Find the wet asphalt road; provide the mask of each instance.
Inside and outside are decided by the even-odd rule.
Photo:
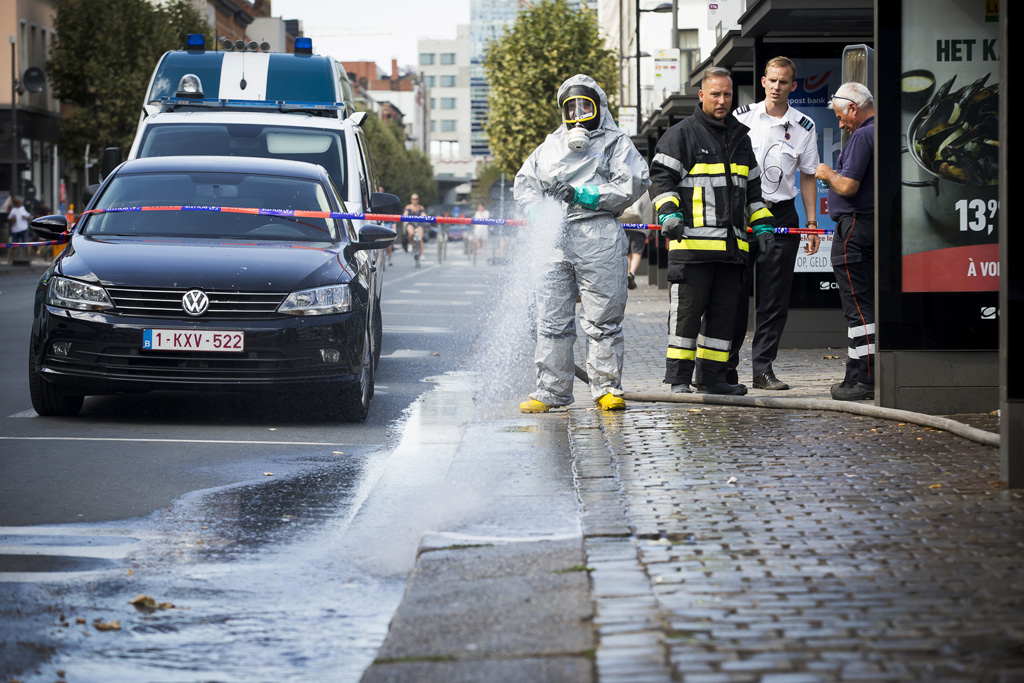
[[[0,372],[5,390],[0,395],[0,664],[0,680],[54,680],[64,672],[70,680],[138,681],[139,667],[146,667],[148,681],[291,679],[300,671],[304,680],[354,680],[371,661],[404,588],[404,574],[366,570],[373,543],[352,547],[343,530],[379,475],[414,400],[432,386],[429,379],[463,368],[487,310],[498,269],[468,264],[456,243],[445,266],[437,267],[433,250],[421,269],[414,269],[411,255],[397,251],[385,278],[383,347],[369,419],[363,424],[332,424],[272,397],[159,393],[138,397],[91,397],[77,418],[41,418],[30,407],[26,370],[32,291],[40,272],[0,276]],[[139,616],[125,601],[141,592],[177,607]],[[126,614],[136,617],[129,639],[112,642],[100,628]]]

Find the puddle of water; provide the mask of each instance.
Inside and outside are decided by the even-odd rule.
[[[373,548],[354,549],[345,545],[345,528],[379,473],[382,455],[325,464],[293,478],[194,493],[141,522],[156,529],[132,529],[125,523],[92,526],[104,535],[77,533],[64,526],[59,533],[0,530],[1,539],[43,552],[64,543],[94,543],[114,550],[127,543],[133,552],[104,573],[78,572],[82,559],[67,558],[58,568],[66,572],[49,583],[0,583],[1,615],[14,608],[8,628],[17,623],[19,651],[0,670],[16,665],[15,656],[35,663],[17,678],[27,682],[56,680],[56,671],[64,670],[69,680],[136,681],[239,681],[270,680],[357,681],[377,652],[404,590],[404,577],[372,576],[352,561],[358,553],[373,554]],[[176,608],[144,614],[128,603],[142,593]],[[119,620],[121,630],[100,632],[92,624]],[[0,626],[0,640],[11,641],[6,631]]]

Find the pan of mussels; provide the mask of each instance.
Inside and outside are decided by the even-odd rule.
[[[986,201],[997,198],[999,177],[998,159],[999,151],[998,128],[998,84],[985,86],[990,74],[954,91],[955,76],[939,87],[926,105],[914,116],[907,130],[907,149],[919,169],[918,180],[903,180],[903,186],[923,188],[923,205],[929,215],[946,227],[955,228],[959,226],[958,201],[980,199]]]

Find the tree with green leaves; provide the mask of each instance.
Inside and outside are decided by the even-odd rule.
[[[481,203],[488,205],[492,203],[491,192],[491,188],[494,183],[500,180],[502,173],[501,169],[494,163],[489,163],[483,162],[477,165],[477,178],[473,181],[469,199],[470,203],[474,205]],[[506,179],[510,186],[515,178],[511,175],[506,174]]]
[[[47,68],[50,79],[61,100],[67,104],[59,126],[61,151],[71,162],[81,166],[86,146],[97,152],[107,146],[130,147],[137,127],[147,87],[158,60],[166,51],[184,48],[187,33],[206,33],[208,45],[212,40],[206,20],[188,0],[170,0],[157,6],[146,0],[58,0],[54,36]]]
[[[419,193],[423,205],[430,205],[436,200],[438,192],[436,181],[433,176],[433,170],[427,155],[417,150],[410,150],[405,147],[403,130],[395,122],[384,122],[371,112],[363,125],[380,184],[385,191],[399,196],[405,204],[413,193]]]
[[[581,72],[594,78],[608,96],[610,105],[614,113],[619,73],[616,53],[605,48],[595,13],[588,9],[571,10],[565,0],[542,0],[521,13],[502,37],[489,43],[483,66],[490,86],[488,122],[485,127],[496,166],[508,174],[515,174],[527,157],[561,122],[556,96],[558,87],[569,77]]]

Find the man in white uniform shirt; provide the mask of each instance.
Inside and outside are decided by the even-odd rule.
[[[797,194],[796,171],[800,171],[800,195],[807,219],[804,226],[817,229],[815,169],[820,162],[813,120],[788,105],[788,97],[797,88],[795,63],[785,57],[776,57],[768,61],[761,83],[765,90],[766,99],[755,104],[741,107],[734,112],[736,118],[750,129],[749,135],[761,173],[762,196],[773,214],[775,227],[801,228],[795,204]],[[746,277],[756,277],[756,324],[752,348],[753,386],[758,389],[785,390],[790,386],[776,377],[772,367],[788,316],[790,293],[801,236],[778,234],[766,254],[758,255],[757,242],[751,242],[751,265]],[[738,382],[738,377],[732,377],[738,364],[738,351],[742,345],[748,316],[749,285],[742,290],[729,362],[729,382]],[[808,256],[817,252],[820,241],[818,235],[808,235],[804,249]]]

